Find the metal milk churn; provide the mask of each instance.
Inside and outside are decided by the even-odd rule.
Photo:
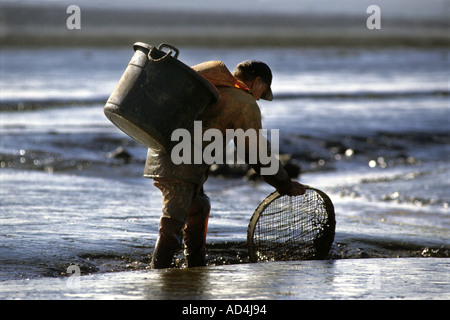
[[[174,146],[170,136],[174,130],[180,128],[190,129],[193,125],[196,118],[208,105],[217,101],[218,95],[216,88],[208,81],[194,70],[177,59],[179,53],[178,49],[166,44],[161,44],[157,48],[144,43],[136,42],[133,47],[135,52],[125,71],[104,107],[104,113],[109,120],[125,133],[143,145],[158,152],[168,152]],[[167,53],[162,50],[164,48],[170,49]]]

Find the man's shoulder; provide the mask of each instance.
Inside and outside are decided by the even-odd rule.
[[[219,89],[219,104],[220,102],[223,109],[224,114],[227,114],[236,121],[239,117],[240,121],[248,122],[248,125],[241,124],[242,126],[255,127],[260,126],[261,116],[261,112],[259,107],[256,101],[250,93],[238,88],[224,87]]]
[[[194,66],[191,68],[194,70],[205,78],[215,86],[224,86],[233,87],[235,83],[235,79],[231,73],[222,61],[207,61]]]
[[[220,97],[227,100],[241,103],[242,105],[246,105],[254,107],[254,106],[258,106],[256,101],[252,95],[247,91],[239,88],[233,87],[218,87],[219,94],[219,98]]]

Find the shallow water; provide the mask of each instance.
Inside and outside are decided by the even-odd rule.
[[[2,175],[2,184],[10,187],[1,191],[3,208],[9,208],[3,212],[0,254],[2,261],[0,276],[3,280],[10,279],[25,279],[46,276],[65,276],[68,265],[79,264],[82,274],[142,269],[147,268],[156,238],[160,212],[161,199],[159,191],[151,185],[151,181],[141,178],[109,178],[3,170]],[[424,209],[418,210],[415,206],[362,201],[356,197],[340,198],[330,190],[337,215],[336,237],[330,255],[332,259],[351,258],[448,256],[448,221],[445,214]],[[244,184],[240,181],[219,179],[212,177],[206,186],[213,205],[208,232],[208,260],[210,265],[216,265],[248,262],[246,247],[246,232],[249,218],[258,204],[272,189],[268,186],[257,184]],[[177,255],[177,264],[183,265],[183,254]]]
[[[113,299],[216,300],[281,300],[316,299],[419,299],[449,300],[449,266],[448,259],[440,258],[431,259],[417,258],[405,258],[403,259],[357,259],[318,261],[275,262],[194,268],[122,272],[97,274],[88,276],[79,276],[75,274],[68,278],[45,278],[30,280],[10,280],[2,282],[0,289],[0,296],[16,299]],[[178,308],[167,310],[175,315],[180,315],[184,307],[189,307],[188,303],[177,303]],[[218,308],[217,313],[225,313],[227,309]]]
[[[260,101],[264,127],[280,129],[280,148],[283,153],[289,153],[302,170],[298,180],[327,192],[335,205],[337,222],[335,242],[330,253],[331,261],[297,262],[302,266],[311,263],[345,282],[347,269],[362,262],[340,260],[355,258],[385,258],[402,257],[406,259],[364,261],[370,264],[411,266],[420,261],[420,267],[433,273],[432,293],[411,292],[403,296],[412,298],[439,298],[448,284],[446,257],[449,249],[449,167],[448,56],[445,50],[390,49],[373,51],[360,49],[317,49],[214,50],[181,48],[180,59],[190,65],[219,57],[230,67],[251,56],[268,62],[275,76],[273,86],[274,102]],[[132,49],[117,49],[113,55],[107,49],[37,49],[32,52],[25,50],[0,50],[3,62],[0,83],[0,276],[3,297],[41,297],[32,289],[38,286],[51,297],[82,298],[83,294],[65,295],[65,291],[52,291],[51,286],[67,280],[67,266],[77,264],[82,274],[98,283],[101,289],[87,292],[85,297],[129,297],[133,297],[106,285],[109,278],[125,279],[124,287],[149,277],[153,281],[165,273],[145,273],[155,243],[161,203],[160,193],[142,174],[146,150],[119,131],[103,115],[103,105],[130,59]],[[246,232],[249,219],[255,208],[273,189],[268,185],[239,178],[211,177],[205,186],[213,204],[207,238],[209,266],[201,271],[179,270],[181,276],[193,272],[212,280],[223,272],[230,272],[238,279],[267,265],[246,265]],[[279,289],[262,294],[262,298],[303,298],[305,294],[299,289]],[[199,298],[226,298],[233,287],[221,292],[216,288],[197,292]],[[403,297],[393,285],[386,285],[382,297]],[[316,297],[346,298],[343,288],[334,296],[318,289]],[[120,146],[131,156],[125,159],[112,156]],[[360,291],[353,295],[350,289],[348,298],[377,298]],[[161,297],[165,292],[150,288],[151,296]],[[286,270],[283,282],[297,275]],[[410,260],[405,257],[435,257],[427,260]],[[255,296],[266,289],[256,286],[252,292]],[[178,254],[177,266],[183,265],[183,255]],[[234,289],[245,290],[239,279]],[[279,267],[294,270],[295,263]],[[325,272],[316,274],[320,283],[323,279]],[[139,288],[137,297],[148,297]],[[223,264],[239,264],[218,268]]]

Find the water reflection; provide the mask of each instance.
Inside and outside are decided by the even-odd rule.
[[[174,299],[178,300],[189,299],[240,299],[244,298],[249,299],[298,299],[298,297],[313,298],[318,286],[323,287],[331,287],[335,281],[336,272],[334,266],[335,260],[321,261],[285,262],[281,263],[273,262],[216,267],[204,267],[185,269],[154,270],[146,286],[145,295],[146,299]]]
[[[157,274],[154,281],[147,288],[145,295],[147,299],[178,300],[184,300],[205,299],[212,298],[210,293],[212,289],[212,283],[209,268],[199,267],[199,268],[154,270]]]
[[[142,299],[161,300],[229,300],[237,299],[262,300],[335,299],[449,299],[448,286],[450,282],[449,273],[450,265],[447,258],[403,258],[399,259],[349,259],[321,261],[271,262],[264,263],[203,267],[188,269],[145,270],[134,272],[118,272],[88,275],[80,278],[78,287],[74,288],[68,285],[67,278],[57,278],[49,277],[26,280],[11,280],[3,281],[0,287],[0,298],[31,299]]]
[[[178,300],[189,299],[207,300],[242,299],[278,300],[303,299],[385,299],[389,297],[396,299],[422,298],[444,299],[449,297],[445,289],[448,285],[450,279],[442,274],[447,274],[450,264],[443,258],[424,259],[410,258],[400,259],[356,259],[313,261],[274,262],[207,267],[187,269],[153,270],[145,275],[145,280],[133,278],[141,285],[145,286],[142,298],[149,299],[174,299]]]

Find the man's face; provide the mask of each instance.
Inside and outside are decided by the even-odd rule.
[[[259,100],[263,94],[268,88],[269,87],[260,77],[256,77],[250,89],[251,89],[251,92],[255,100]]]

